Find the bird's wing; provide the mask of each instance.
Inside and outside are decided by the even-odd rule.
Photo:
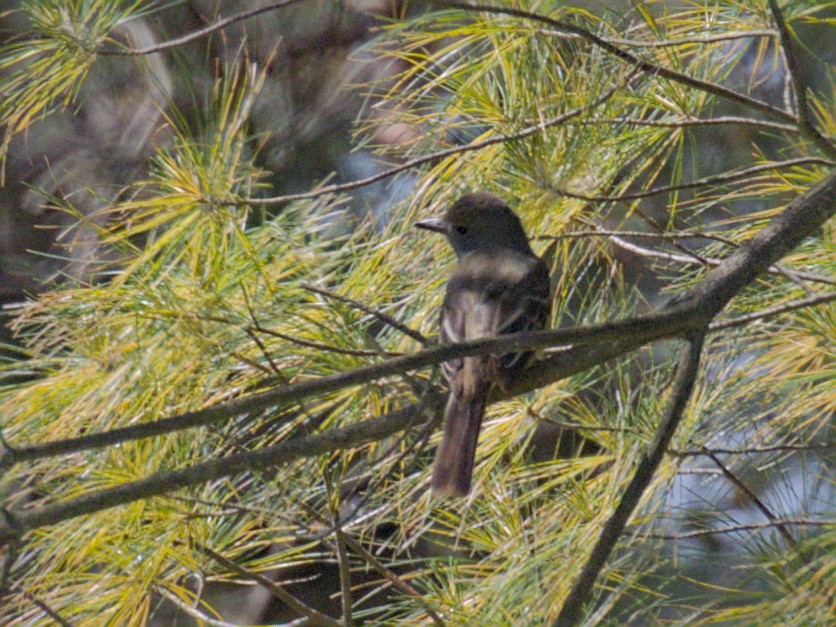
[[[548,270],[540,259],[533,255],[510,250],[500,249],[470,253],[462,258],[451,277],[441,313],[440,333],[442,342],[448,344],[486,337],[543,329],[550,313],[550,287]],[[499,368],[507,373],[523,364],[528,354],[512,353],[499,358]],[[445,373],[450,380],[462,366],[462,360],[453,360],[445,363]]]

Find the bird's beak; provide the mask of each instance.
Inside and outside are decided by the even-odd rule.
[[[430,218],[422,220],[415,223],[415,227],[446,234],[448,230],[448,223],[442,218]]]

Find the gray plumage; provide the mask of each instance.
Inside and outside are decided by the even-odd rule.
[[[445,217],[420,221],[416,226],[445,234],[460,259],[449,280],[440,318],[440,340],[445,344],[541,329],[547,324],[550,311],[550,291],[549,274],[545,265],[532,251],[519,218],[501,199],[490,194],[478,193],[463,196],[449,209]],[[514,353],[498,356],[488,355],[451,360],[442,365],[451,389],[445,413],[444,433],[435,458],[432,481],[433,490],[441,493],[460,496],[469,493],[477,440],[488,396],[494,383],[507,385],[528,362],[532,353]]]

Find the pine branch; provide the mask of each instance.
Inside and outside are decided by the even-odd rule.
[[[561,627],[568,627],[580,623],[583,617],[585,604],[590,597],[597,579],[604,567],[639,503],[650,484],[683,415],[697,379],[704,335],[698,333],[688,341],[686,349],[682,351],[678,367],[678,372],[668,409],[657,430],[655,439],[641,458],[637,469],[614,512],[605,524],[591,553],[563,606],[555,624]]]
[[[816,526],[829,527],[836,526],[836,519],[785,518],[781,518],[773,521],[733,525],[712,529],[698,530],[674,534],[648,534],[644,537],[651,538],[669,540],[679,540],[690,539],[720,534],[736,533],[743,531],[756,531],[781,525],[786,526]]]
[[[775,21],[779,33],[779,37],[786,61],[787,71],[790,77],[796,102],[799,129],[812,140],[820,151],[832,159],[836,158],[836,148],[816,127],[811,116],[807,99],[806,88],[802,79],[794,43],[788,27],[776,0],[768,0],[768,5]]]
[[[217,31],[221,30],[236,22],[251,18],[257,15],[299,3],[304,0],[281,0],[281,1],[253,8],[216,21],[203,28],[192,32],[184,36],[143,48],[135,48],[121,47],[115,48],[105,47],[96,49],[94,53],[104,56],[142,56],[182,46],[202,38]]]
[[[453,2],[444,2],[440,5],[468,12],[479,12],[506,15],[547,24],[555,28],[576,35],[622,60],[634,65],[641,71],[653,76],[659,76],[687,86],[740,104],[793,124],[797,124],[798,120],[793,114],[764,102],[710,82],[694,78],[682,73],[646,61],[625,50],[584,28],[571,23],[551,18],[547,16],[513,8],[478,5],[470,5]]]
[[[821,226],[836,210],[832,199],[836,193],[836,169],[792,203],[786,209],[696,285],[674,300],[666,310],[640,318],[576,329],[560,329],[467,343],[425,351],[352,371],[268,391],[184,415],[92,436],[98,446],[123,441],[125,433],[144,428],[142,438],[167,432],[157,430],[160,423],[186,428],[299,399],[314,394],[322,394],[384,376],[416,369],[458,357],[479,354],[517,352],[569,341],[574,347],[535,364],[505,394],[518,394],[588,368],[654,340],[684,335],[705,327],[731,298]],[[437,396],[427,396],[424,407],[413,405],[390,414],[343,428],[287,441],[271,447],[202,462],[180,470],[162,472],[142,479],[56,503],[20,511],[5,510],[0,526],[0,544],[12,543],[35,528],[232,475],[255,468],[267,468],[381,439],[420,423],[422,414],[439,412],[444,401]],[[4,464],[87,448],[91,440],[79,439],[4,451]],[[595,569],[600,570],[596,563],[610,553],[603,547],[597,555]],[[676,423],[675,402],[667,421]],[[584,599],[575,599],[575,606]]]

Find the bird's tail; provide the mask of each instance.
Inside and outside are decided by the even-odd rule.
[[[486,359],[478,358],[464,358],[463,368],[450,380],[450,394],[445,412],[444,434],[436,453],[431,484],[435,492],[450,496],[466,496],[470,490],[477,441],[488,395],[491,386],[486,367]]]

